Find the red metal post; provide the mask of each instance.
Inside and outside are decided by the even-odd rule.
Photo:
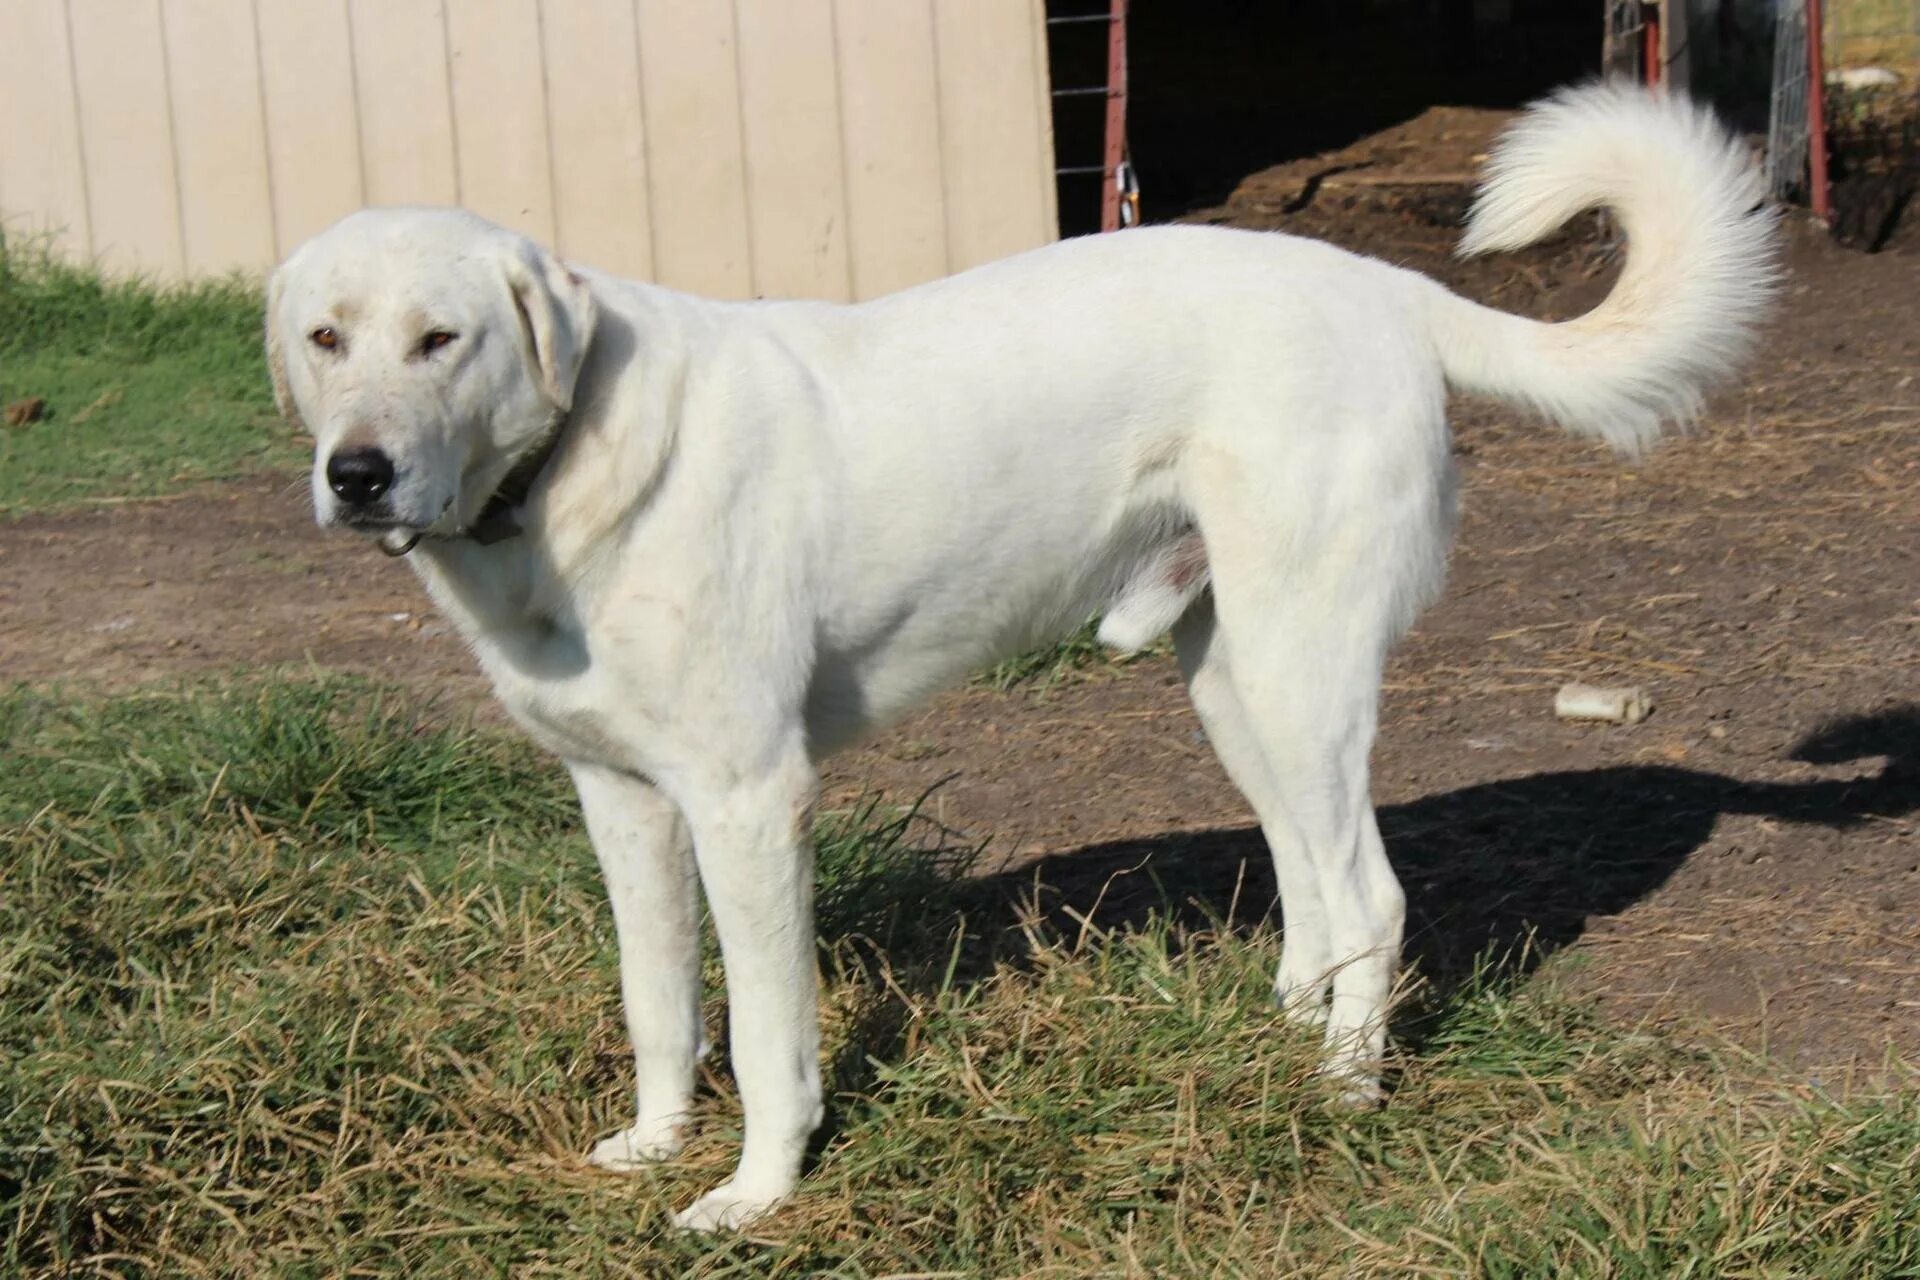
[[[1121,226],[1120,167],[1126,159],[1127,56],[1126,42],[1127,0],[1112,0],[1109,38],[1101,226],[1103,232],[1117,231]]]
[[[1814,214],[1825,221],[1832,213],[1825,113],[1825,87],[1823,44],[1823,0],[1805,0],[1809,73],[1807,117],[1810,181],[1810,200]]]
[[[1662,81],[1663,63],[1661,51],[1661,11],[1659,3],[1642,4],[1643,44],[1643,80],[1649,86],[1657,85]]]

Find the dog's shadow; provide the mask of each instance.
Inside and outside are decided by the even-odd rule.
[[[1446,792],[1377,811],[1388,852],[1409,898],[1405,960],[1424,982],[1424,1004],[1440,1004],[1463,981],[1522,977],[1583,934],[1590,919],[1620,912],[1658,889],[1707,841],[1724,815],[1758,815],[1792,824],[1839,829],[1920,810],[1920,705],[1833,721],[1801,738],[1789,758],[1828,766],[1883,756],[1884,765],[1873,776],[1786,783],[1750,782],[1705,770],[1657,766],[1629,766],[1530,775]],[[967,941],[956,948],[951,930],[920,926],[888,953],[894,971],[930,973],[949,981],[974,981],[999,965],[1024,963],[1035,922],[1068,937],[1088,927],[1109,933],[1139,929],[1152,917],[1195,929],[1250,931],[1265,922],[1276,900],[1268,852],[1257,826],[1108,842],[1049,857],[966,883],[958,900],[966,921]],[[893,1030],[885,1018],[860,1034],[844,1067],[889,1056]],[[916,956],[912,939],[944,950],[938,955]],[[1417,1050],[1418,1031],[1406,1025],[1399,1036]]]

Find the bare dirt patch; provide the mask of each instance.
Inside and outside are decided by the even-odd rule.
[[[1485,947],[1571,948],[1579,981],[1623,1014],[1702,1023],[1820,1074],[1874,1065],[1888,1047],[1920,1059],[1920,717],[1912,709],[1920,636],[1920,253],[1849,254],[1797,223],[1792,230],[1784,308],[1746,382],[1719,400],[1701,432],[1627,466],[1538,425],[1463,403],[1456,416],[1465,510],[1449,589],[1391,665],[1375,772],[1383,826],[1413,903],[1411,951],[1443,981]],[[462,704],[484,698],[484,683],[405,570],[355,541],[316,534],[300,486],[279,475],[151,502],[0,523],[0,679],[128,684],[181,673],[308,664],[386,676]],[[829,803],[876,788],[902,803],[929,791],[926,810],[955,831],[991,837],[1013,883],[1044,875],[1055,903],[1116,921],[1168,899],[1246,918],[1266,910],[1274,892],[1257,831],[1212,757],[1165,658],[1033,688],[959,690],[829,770]],[[1448,256],[1468,197],[1461,185],[1503,114],[1441,109],[1348,150],[1257,174],[1206,220],[1320,236],[1430,272],[1484,301],[1541,316],[1577,314],[1604,292],[1614,266],[1592,223],[1530,253],[1462,264]],[[1633,729],[1567,725],[1551,718],[1552,690],[1569,679],[1646,685],[1656,714]]]

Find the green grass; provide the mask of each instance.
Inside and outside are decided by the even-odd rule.
[[[1824,63],[1829,68],[1872,65],[1892,69],[1907,77],[1906,91],[1910,94],[1912,77],[1920,68],[1920,13],[1916,13],[1911,0],[1829,0],[1824,12]]]
[[[976,676],[973,682],[1004,692],[1024,685],[1042,691],[1062,680],[1094,671],[1115,671],[1141,659],[1172,653],[1171,639],[1164,638],[1134,653],[1121,654],[1101,644],[1096,637],[1099,621],[1097,617],[1088,620],[1067,637],[1051,645],[1045,645],[994,666]]]
[[[142,281],[107,281],[88,269],[58,262],[34,247],[0,239],[0,405],[37,397],[47,402],[43,420],[18,428],[0,427],[0,517],[118,498],[159,496],[200,481],[299,465],[300,442],[274,411],[261,350],[261,313],[258,289],[236,279],[162,290]]]
[[[12,1275],[958,1275],[1920,1276],[1920,1099],[1913,1091],[1835,1101],[1796,1090],[1758,1065],[1607,1027],[1544,981],[1489,974],[1441,1007],[1384,1112],[1355,1116],[1329,1111],[1309,1038],[1276,1025],[1265,997],[1278,946],[1270,931],[1051,931],[953,874],[965,859],[916,842],[912,818],[872,806],[821,821],[823,1015],[835,1093],[828,1135],[796,1201],[743,1240],[671,1235],[666,1216],[721,1176],[737,1148],[740,1111],[724,1066],[708,1071],[696,1137],[683,1158],[645,1175],[601,1176],[577,1155],[626,1118],[631,1072],[617,1005],[612,927],[561,773],[514,740],[443,721],[365,685],[331,682],[157,692],[104,701],[19,690],[0,699],[0,1222],[0,1272]]]

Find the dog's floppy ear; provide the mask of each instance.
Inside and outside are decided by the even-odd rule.
[[[282,268],[275,271],[269,279],[264,316],[265,346],[266,359],[276,405],[282,417],[304,432],[306,427],[298,412],[291,391],[286,368],[286,359],[278,322],[279,305],[283,291]]]
[[[521,240],[507,260],[507,276],[531,364],[547,397],[561,414],[571,409],[577,375],[593,335],[598,308],[584,280],[572,272],[556,256],[529,241]]]

